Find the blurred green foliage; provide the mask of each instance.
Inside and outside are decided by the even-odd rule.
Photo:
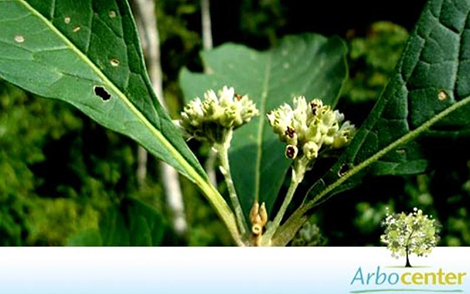
[[[325,244],[326,242],[325,238],[321,235],[320,228],[309,219],[302,227],[291,242],[291,246],[320,246]]]
[[[77,135],[83,128],[82,120],[71,108],[63,104],[32,97],[12,86],[2,83],[0,87],[0,180],[0,233],[2,245],[59,245],[64,244],[64,236],[96,223],[98,218],[97,209],[105,205],[109,199],[99,199],[100,194],[105,193],[104,182],[95,180],[81,173],[74,173],[73,170],[86,169],[80,149],[80,139]],[[56,152],[55,142],[62,142],[67,145],[61,153]]]
[[[196,188],[183,178],[182,185],[189,230],[187,236],[175,237],[168,225],[171,213],[167,211],[160,181],[158,163],[150,158],[147,182],[140,188],[135,180],[137,145],[130,140],[104,129],[71,107],[62,103],[32,96],[15,87],[0,81],[0,245],[73,245],[80,244],[97,245],[104,244],[101,231],[121,223],[127,231],[131,222],[119,221],[134,201],[145,207],[147,219],[162,220],[163,232],[149,233],[150,238],[137,240],[135,244],[195,245],[196,246],[233,244],[224,226]],[[379,245],[387,206],[392,211],[411,211],[413,207],[419,207],[427,214],[431,214],[442,223],[441,242],[437,245],[470,245],[470,172],[468,151],[457,148],[445,160],[434,163],[435,172],[405,178],[387,177],[368,180],[367,185],[339,195],[318,209],[308,226],[296,239],[310,245]],[[338,32],[346,37],[350,49],[349,60],[351,78],[345,86],[340,107],[356,124],[364,119],[383,89],[404,47],[408,34],[404,28],[389,22],[372,23],[364,35],[354,28],[354,33]],[[172,116],[176,117],[182,104],[182,98],[177,79],[180,69],[186,65],[192,70],[202,70],[199,54],[201,47],[200,5],[198,0],[164,0],[156,2],[161,44],[165,94]],[[228,3],[237,7],[238,11],[226,11],[223,4],[211,2],[213,19],[226,18],[236,22],[237,30],[225,35],[225,27],[213,25],[215,46],[230,40],[226,36],[240,35],[247,45],[260,49],[277,43],[281,31],[300,32],[302,28],[291,28],[286,12],[293,3],[278,0],[242,1]],[[188,142],[203,161],[209,149],[193,142]],[[117,212],[112,222],[108,216]],[[128,244],[121,240],[115,244]],[[220,189],[225,196],[223,184]]]
[[[377,99],[383,90],[401,55],[402,50],[409,36],[406,29],[398,25],[384,21],[373,23],[365,36],[351,37],[349,44],[349,53],[350,79],[345,86],[345,97],[356,103],[368,101]],[[349,34],[353,35],[355,31],[350,31]]]
[[[271,45],[276,45],[278,38],[278,30],[286,25],[286,18],[284,14],[283,7],[280,0],[262,0],[260,1],[242,0],[240,10],[242,11],[240,19],[240,30],[254,38],[263,39],[267,39]]]

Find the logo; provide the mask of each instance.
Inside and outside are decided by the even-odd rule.
[[[436,270],[419,268],[413,269],[406,268],[398,269],[383,268],[379,265],[373,270],[368,270],[360,266],[356,271],[349,284],[355,288],[350,293],[398,292],[406,293],[409,292],[442,292],[451,293],[463,292],[462,287],[468,273],[464,272],[445,271],[442,267]]]
[[[441,265],[436,268],[419,266],[413,268],[409,258],[413,254],[420,257],[429,255],[439,240],[439,224],[432,216],[424,215],[422,210],[414,208],[412,212],[407,214],[403,213],[387,214],[386,218],[383,223],[385,230],[381,240],[394,257],[400,260],[400,266],[370,266],[362,265],[355,270],[350,282],[351,289],[350,293],[377,293],[382,292],[409,293],[413,292],[424,293],[463,293],[464,284],[467,276],[467,272],[445,268]]]

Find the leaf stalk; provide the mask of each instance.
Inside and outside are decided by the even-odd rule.
[[[236,219],[240,233],[242,236],[246,234],[248,230],[246,219],[245,219],[241,205],[237,195],[230,169],[228,154],[233,133],[233,129],[229,129],[227,134],[222,143],[216,143],[213,148],[216,150],[218,156],[219,162],[219,168],[221,172],[224,177],[226,182],[229,195],[235,214]]]
[[[303,157],[295,162],[292,169],[292,174],[291,183],[281,206],[276,216],[266,232],[263,237],[263,245],[271,245],[273,236],[276,232],[291,202],[299,184],[300,184],[304,177],[305,173],[307,169],[308,161]]]

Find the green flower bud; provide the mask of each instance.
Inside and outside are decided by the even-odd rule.
[[[353,125],[348,121],[346,121],[336,133],[335,131],[334,137],[333,144],[332,142],[332,147],[336,149],[342,148],[348,144],[350,142],[356,131],[355,126]]]
[[[305,143],[303,147],[303,152],[307,159],[309,160],[313,160],[317,158],[318,156],[319,146],[314,142],[310,141],[306,143]]]
[[[203,141],[208,141],[212,143],[222,143],[225,139],[229,131],[237,128],[249,122],[251,118],[259,114],[255,104],[246,95],[242,96],[235,94],[234,89],[224,86],[220,92],[218,97],[213,90],[207,91],[204,95],[204,102],[198,97],[185,106],[184,110],[181,114],[180,125],[188,137]]]

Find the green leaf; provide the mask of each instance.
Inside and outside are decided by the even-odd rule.
[[[200,181],[207,179],[205,173],[166,113],[159,104],[150,84],[144,64],[140,45],[132,15],[127,1],[107,0],[19,0],[15,1],[0,0],[0,77],[37,95],[62,100],[72,104],[104,126],[134,139],[156,156],[172,165],[183,174],[193,180]]]
[[[426,140],[411,141],[420,135],[458,138],[467,133],[470,126],[470,61],[470,22],[468,17],[470,13],[470,0],[430,0],[425,8],[418,23],[409,40],[397,68],[383,94],[351,143],[335,165],[319,180],[313,185],[307,198],[307,203],[300,207],[278,233],[279,245],[289,239],[288,235],[299,226],[308,210],[335,194],[362,183],[365,175],[399,175],[421,173],[429,166],[423,151],[430,142]]]
[[[100,222],[100,233],[102,240],[104,246],[156,246],[162,243],[165,230],[168,228],[163,218],[157,211],[135,199],[129,198],[125,198],[119,205],[108,210]]]
[[[196,158],[184,141],[179,131],[159,104],[150,83],[144,64],[143,57],[135,25],[128,2],[123,0],[0,0],[0,77],[35,94],[65,101],[73,105],[104,126],[134,139],[159,158],[167,162],[198,185],[227,226],[237,243],[239,238],[233,214],[223,198],[209,182],[206,174]]]
[[[303,95],[310,99],[321,98],[326,104],[335,105],[340,91],[347,75],[347,66],[345,60],[347,50],[341,39],[334,37],[328,39],[322,36],[313,34],[306,34],[298,36],[290,36],[283,39],[277,47],[265,52],[256,51],[240,45],[226,44],[216,49],[201,53],[208,74],[192,73],[184,69],[180,76],[180,83],[187,102],[197,97],[203,97],[203,93],[210,89],[219,90],[225,85],[234,87],[236,92],[243,95],[247,94],[256,103],[261,115],[245,126],[235,131],[229,156],[233,178],[245,215],[249,212],[255,199],[266,203],[269,211],[274,203],[290,163],[284,156],[284,146],[272,131],[265,117],[267,112],[286,102],[292,103],[292,96]]]
[[[100,220],[99,229],[92,229],[86,230],[72,237],[68,242],[68,246],[156,246],[161,245],[166,231],[169,229],[162,216],[154,209],[133,198],[124,198],[120,204],[109,208]]]

